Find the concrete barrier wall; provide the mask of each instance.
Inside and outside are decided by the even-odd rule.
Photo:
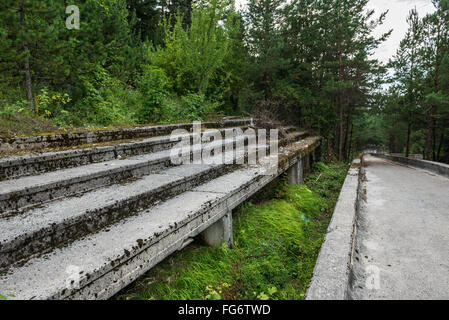
[[[322,246],[315,266],[313,275],[305,296],[305,300],[344,300],[348,299],[348,289],[350,278],[350,273],[352,262],[354,238],[356,233],[356,217],[362,203],[363,192],[362,188],[363,166],[363,158],[354,160],[349,170],[333,214],[332,219],[328,228],[326,237]]]
[[[132,139],[163,135],[169,135],[174,130],[179,129],[192,130],[192,123],[181,123],[175,124],[135,127],[110,130],[102,130],[85,132],[63,133],[59,134],[41,135],[22,137],[0,138],[0,152],[10,152],[16,150],[34,150],[38,149],[62,147],[104,142],[127,139]],[[252,119],[234,120],[223,119],[225,120],[218,122],[203,122],[202,125],[205,128],[218,128],[251,125]]]
[[[424,159],[422,154],[410,154],[408,158],[410,158],[418,160],[422,160]],[[405,154],[403,153],[391,153],[390,155],[394,156],[405,157]]]
[[[449,165],[447,164],[435,162],[424,160],[420,160],[399,156],[384,154],[385,155],[379,154],[372,154],[375,156],[379,157],[404,164],[415,167],[428,170],[438,174],[449,178]]]

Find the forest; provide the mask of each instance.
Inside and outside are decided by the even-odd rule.
[[[98,127],[203,120],[227,115],[261,117],[312,130],[324,137],[324,146],[327,156],[338,161],[346,161],[365,148],[374,148],[395,153],[420,154],[426,159],[449,163],[449,0],[431,0],[436,10],[432,13],[421,17],[416,10],[411,10],[407,18],[408,30],[395,54],[387,64],[373,58],[373,52],[390,36],[391,31],[376,37],[373,31],[385,22],[386,12],[377,12],[367,8],[368,0],[249,0],[243,9],[236,6],[233,0],[47,0],[1,0],[0,8],[0,135],[11,135],[19,124],[33,119],[60,128]],[[79,7],[80,23],[75,29],[66,27],[70,14],[66,10],[71,4]]]

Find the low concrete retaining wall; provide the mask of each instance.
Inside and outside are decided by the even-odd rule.
[[[51,148],[73,146],[85,144],[105,142],[128,139],[132,139],[162,135],[169,135],[173,130],[180,129],[189,130],[193,128],[191,123],[182,123],[176,124],[148,126],[107,130],[102,130],[86,132],[53,134],[49,135],[40,135],[25,137],[0,138],[0,152],[10,152],[16,150],[33,150],[47,148]],[[252,119],[235,120],[224,119],[219,122],[203,122],[202,125],[205,128],[219,128],[248,125],[252,123]]]
[[[447,164],[435,162],[424,160],[420,160],[399,156],[384,154],[373,154],[373,156],[381,157],[382,158],[415,167],[428,170],[438,174],[449,178],[449,165]]]
[[[350,273],[352,262],[354,237],[356,233],[356,217],[362,203],[363,189],[362,181],[363,179],[363,159],[356,159],[349,170],[333,214],[332,219],[328,228],[326,237],[319,254],[314,270],[313,276],[305,296],[305,300],[344,300],[348,299],[348,289],[350,278]]]
[[[410,154],[408,158],[409,158],[417,160],[422,160],[424,159],[422,154]],[[389,155],[403,157],[406,155],[402,153],[392,153]]]

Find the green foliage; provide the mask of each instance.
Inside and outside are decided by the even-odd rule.
[[[415,9],[411,10],[407,18],[409,27],[395,55],[389,65],[394,72],[390,80],[389,90],[385,94],[377,96],[377,106],[371,109],[368,115],[361,119],[358,137],[362,143],[380,146],[390,152],[423,154],[427,159],[439,161],[449,162],[449,107],[449,14],[445,8],[447,1],[435,1],[436,11],[421,18]]]
[[[354,130],[355,120],[370,106],[373,91],[379,87],[378,79],[386,71],[378,62],[370,57],[372,51],[388,37],[390,32],[374,37],[373,30],[384,22],[385,12],[376,17],[374,11],[366,10],[367,0],[334,1],[317,1],[301,0],[292,2],[264,0],[250,0],[246,14],[247,24],[245,38],[249,53],[247,70],[245,74],[246,86],[241,92],[241,105],[245,110],[272,109],[279,118],[294,125],[315,129],[329,141],[327,150],[330,155],[338,152],[340,156],[347,159],[354,148],[355,139]]]
[[[347,166],[342,165],[318,163],[306,182],[306,186],[286,185],[284,180],[279,187],[278,198],[259,205],[248,202],[242,205],[234,214],[234,247],[229,250],[225,244],[220,248],[216,248],[193,245],[172,256],[157,266],[130,288],[119,294],[118,299],[256,299],[260,300],[273,299],[303,299],[308,284],[312,275],[316,259],[347,171]]]
[[[168,79],[163,70],[155,67],[148,67],[143,74],[138,82],[138,88],[142,95],[142,105],[138,114],[138,121],[141,123],[157,122],[161,120],[165,111],[163,108],[167,93]]]
[[[25,61],[29,60],[31,81],[29,87],[37,104],[22,111],[30,116],[43,117],[60,126],[101,126],[138,123],[198,120],[224,110],[238,113],[237,98],[240,89],[244,55],[241,23],[230,0],[197,1],[192,5],[192,0],[163,1],[87,0],[77,4],[81,13],[80,29],[68,30],[65,26],[66,13],[64,3],[50,0],[37,3],[27,0],[20,2],[9,0],[1,3],[0,26],[0,97],[2,104],[0,112],[8,112],[5,106],[21,105],[26,96],[25,83]],[[26,52],[23,48],[25,41],[29,48]],[[25,22],[21,23],[21,11]]]
[[[192,94],[192,93],[182,97],[182,103],[180,113],[181,111],[181,117],[190,120],[201,120],[205,119],[209,115],[215,112],[218,108],[219,104],[216,102],[208,101],[204,94]]]
[[[59,126],[102,126],[139,123],[202,120],[218,115],[270,114],[287,123],[312,129],[324,137],[328,156],[349,160],[356,150],[374,144],[396,152],[413,149],[425,153],[428,158],[449,162],[449,14],[447,0],[433,1],[437,11],[421,18],[412,10],[407,20],[409,27],[397,53],[388,66],[372,58],[373,51],[389,36],[390,31],[375,38],[372,31],[384,22],[386,13],[367,10],[368,0],[249,0],[246,10],[236,11],[233,0],[87,0],[77,3],[81,13],[80,29],[66,29],[65,1],[2,0],[0,7],[0,113],[5,115],[11,106],[18,106],[19,118],[46,119]],[[381,85],[389,81],[389,91],[382,91]],[[388,78],[387,67],[393,68],[393,76]]]
[[[69,125],[64,120],[68,113],[65,109],[65,105],[70,102],[71,99],[67,93],[62,93],[54,91],[44,86],[40,91],[39,95],[35,98],[36,107],[35,109],[37,114],[42,116],[46,118],[54,118],[56,124],[63,126],[64,125]]]
[[[207,90],[210,80],[219,68],[223,67],[224,59],[228,55],[231,40],[230,36],[233,28],[233,9],[229,8],[230,2],[226,0],[213,0],[196,2],[192,10],[191,25],[187,28],[183,27],[183,16],[179,13],[169,19],[163,19],[163,25],[165,36],[164,46],[159,46],[155,49],[149,48],[147,59],[154,65],[164,70],[171,81],[170,85],[177,94],[182,95],[192,92],[202,93]],[[172,27],[171,18],[176,21]],[[220,21],[224,21],[223,26]]]

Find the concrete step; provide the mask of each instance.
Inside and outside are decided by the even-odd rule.
[[[169,135],[149,138],[140,141],[121,143],[113,145],[107,146],[94,147],[37,154],[0,158],[0,181],[10,179],[47,172],[56,171],[62,169],[75,167],[88,164],[101,162],[143,154],[151,153],[170,149],[179,142],[175,140]],[[224,136],[226,130],[232,130],[237,127],[232,127],[227,129],[219,129]],[[179,135],[180,140],[184,135]]]
[[[146,137],[152,137],[162,135],[169,135],[173,130],[180,129],[190,130],[192,127],[192,123],[181,123],[175,124],[134,127],[133,128],[109,129],[93,131],[53,134],[22,137],[0,138],[0,154],[3,152],[13,152],[19,150],[36,150],[48,148],[54,148],[72,146],[86,144],[139,138]],[[220,128],[240,126],[246,126],[252,123],[252,119],[232,119],[228,120],[224,119],[223,121],[215,122],[202,122],[201,125],[205,128]]]
[[[174,166],[167,164],[169,150],[118,160],[113,160],[39,175],[0,182],[0,195],[12,203],[16,194],[18,206],[34,204],[15,212],[10,211],[0,216],[0,272],[7,273],[0,278],[0,293],[4,295],[13,294],[18,299],[93,299],[108,298],[174,251],[183,248],[191,239],[225,216],[229,216],[229,211],[252,195],[316,147],[320,137],[306,137],[308,133],[289,130],[289,136],[278,143],[282,146],[277,171],[267,174],[258,166],[215,165],[199,164],[185,164]],[[252,152],[256,147],[252,145],[245,152]]]
[[[68,242],[78,237],[98,230],[119,219],[134,214],[136,210],[150,206],[154,203],[175,195],[203,182],[220,175],[235,167],[221,163],[217,165],[184,165],[159,171],[159,173],[147,174],[151,169],[152,164],[160,165],[170,161],[168,153],[158,158],[151,158],[155,155],[142,156],[143,160],[139,164],[145,166],[135,173],[140,175],[120,184],[116,184],[83,193],[81,188],[93,188],[97,182],[97,187],[104,182],[122,178],[117,172],[127,170],[133,172],[139,169],[136,163],[132,164],[126,163],[120,168],[110,170],[91,165],[88,171],[81,167],[78,171],[74,171],[71,176],[63,173],[58,176],[54,173],[48,174],[55,180],[43,184],[39,184],[40,177],[26,177],[21,179],[21,185],[15,185],[16,190],[3,194],[11,197],[2,203],[21,203],[34,201],[40,204],[19,210],[4,212],[0,221],[0,227],[3,231],[0,237],[0,268],[4,269],[14,263]],[[66,197],[45,203],[45,197],[54,197],[66,191]],[[222,144],[218,143],[223,149],[228,145],[236,146],[234,141],[229,141]],[[258,146],[250,146],[241,157],[246,157],[249,150],[256,150]],[[32,182],[31,178],[38,183],[33,187],[21,188]],[[78,196],[67,197],[71,193],[77,192]]]
[[[264,185],[274,178],[260,175],[257,168],[245,168],[213,180],[198,188],[194,188],[149,209],[140,211],[138,215],[127,218],[95,234],[90,235],[74,242],[69,246],[57,249],[50,254],[31,259],[23,266],[10,269],[7,274],[0,279],[0,293],[14,295],[14,299],[106,299],[134,280],[171,253],[183,247],[184,243],[201,232]]]
[[[137,211],[174,196],[202,183],[219,176],[235,167],[222,164],[218,165],[194,165],[187,164],[167,169],[155,174],[150,174],[126,183],[116,184],[79,195],[61,199],[40,205],[20,212],[20,214],[0,219],[0,228],[2,232],[0,236],[0,269],[4,269],[10,265],[28,257],[67,243],[79,237],[98,230],[116,221],[133,214]]]
[[[246,166],[210,179],[205,179],[197,185],[193,184],[182,192],[149,208],[144,208],[133,214],[111,224],[95,233],[89,233],[67,245],[55,249],[49,253],[32,257],[25,264],[11,267],[0,279],[0,292],[4,295],[12,294],[11,299],[107,299],[136,279],[173,252],[182,249],[194,237],[205,231],[229,214],[237,206],[296,163],[310,157],[313,148],[319,146],[320,137],[310,137],[281,149],[279,157],[280,162],[277,171],[267,176],[259,166]],[[128,186],[113,186],[90,193],[89,198],[69,199],[62,201],[50,212],[43,207],[41,212],[36,211],[28,226],[34,230],[40,230],[47,226],[52,226],[51,221],[61,224],[74,217],[70,211],[79,206],[89,207],[89,203],[104,201],[102,205],[97,203],[99,207],[104,207],[124,198],[123,193],[144,194],[149,182],[153,184],[153,189],[165,183],[172,183],[177,179],[213,169],[207,169],[202,165],[181,165],[154,176],[152,181],[133,182]],[[9,227],[1,230],[7,230],[10,239],[14,239],[14,235],[24,234],[24,229],[20,230],[18,224],[27,221],[25,216],[23,222],[7,219]]]
[[[42,174],[34,176],[28,176],[10,180],[0,181],[0,217],[16,214],[17,210],[33,204],[42,203],[63,197],[67,197],[92,190],[128,179],[137,178],[174,165],[171,161],[171,150],[164,150],[158,152],[143,155],[91,164]],[[213,147],[221,145],[224,153],[226,147],[234,145],[239,141],[244,140],[244,137],[236,137],[235,140],[225,140],[217,142],[213,142],[208,146]],[[203,149],[207,144],[202,144]]]
[[[297,141],[303,139],[304,139],[309,136],[309,133],[306,131],[301,131],[291,130],[293,131],[288,131],[287,137],[281,140],[279,144],[279,146],[281,146],[282,147]],[[293,129],[295,128],[293,127],[292,127]]]

